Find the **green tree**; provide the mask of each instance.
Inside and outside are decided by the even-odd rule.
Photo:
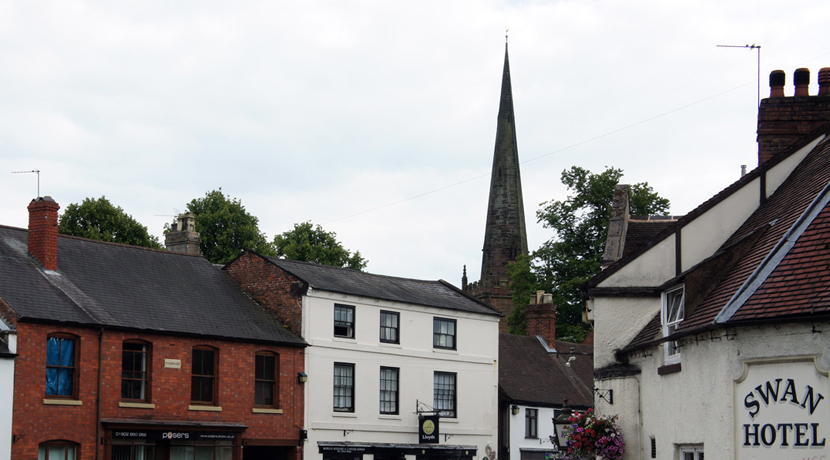
[[[258,228],[258,218],[248,213],[242,204],[240,200],[227,197],[220,188],[206,193],[203,198],[194,199],[187,205],[187,209],[194,214],[196,231],[200,233],[202,241],[200,248],[203,256],[209,261],[216,264],[224,264],[229,262],[239,255],[244,249],[250,249],[265,255],[274,255],[272,248],[268,243],[265,236]]]
[[[288,259],[312,262],[327,265],[362,270],[366,267],[368,261],[363,258],[358,250],[353,254],[337,241],[335,232],[326,232],[320,225],[314,226],[310,221],[294,225],[293,229],[276,236],[272,242],[277,255]]]
[[[73,203],[68,205],[59,222],[58,233],[105,241],[160,249],[162,248],[155,236],[149,234],[148,229],[133,218],[120,207],[114,205],[103,196],[97,199],[85,198],[81,204]]]
[[[541,204],[542,208],[537,211],[537,219],[544,227],[553,231],[553,237],[532,253],[531,260],[525,262],[520,259],[511,268],[511,284],[514,288],[514,302],[521,302],[509,319],[513,333],[524,332],[524,307],[528,302],[523,299],[539,288],[553,294],[553,300],[557,308],[557,336],[580,342],[588,332],[588,326],[582,322],[583,303],[579,286],[600,271],[615,189],[623,173],[621,169],[606,167],[604,172],[596,174],[576,166],[562,172],[561,181],[570,190],[566,200],[552,200]],[[631,185],[630,202],[630,214],[635,215],[666,215],[670,205],[669,200],[659,196],[646,182]]]

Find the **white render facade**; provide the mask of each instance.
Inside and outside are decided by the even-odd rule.
[[[716,200],[678,225],[673,233],[640,252],[587,289],[589,317],[595,322],[595,388],[613,391],[613,405],[597,397],[594,407],[599,414],[618,415],[627,446],[623,459],[694,459],[721,460],[742,459],[815,460],[830,459],[830,335],[830,322],[826,317],[756,321],[734,324],[720,319],[730,304],[746,294],[740,290],[723,301],[724,309],[710,325],[677,340],[678,348],[670,349],[670,343],[659,339],[666,336],[667,294],[686,283],[685,302],[695,293],[688,290],[689,279],[706,264],[750,240],[753,234],[724,249],[723,245],[763,203],[776,199],[773,195],[814,148],[827,138],[822,135],[789,155],[723,192]],[[828,199],[805,194],[820,213]],[[759,289],[760,282],[749,277],[741,289]],[[758,281],[769,257],[756,259]],[[779,245],[797,241],[792,229]],[[649,328],[656,316],[663,327]],[[758,221],[762,239],[766,221]],[[769,220],[769,228],[777,224],[777,219]]]
[[[554,434],[553,419],[560,412],[552,407],[543,407],[523,405],[512,405],[509,413],[510,421],[509,425],[510,447],[510,453],[509,460],[522,460],[523,451],[526,456],[530,453],[537,452],[543,455],[555,449],[550,437]],[[527,429],[529,411],[535,411],[537,432],[535,438]]]
[[[12,428],[13,399],[14,391],[14,355],[16,352],[16,342],[17,336],[15,332],[11,331],[1,319],[0,322],[0,349],[3,343],[8,350],[7,355],[4,351],[0,351],[0,460],[9,460],[11,457],[11,446],[13,437]]]
[[[302,336],[311,345],[306,352],[306,371],[309,377],[306,387],[305,417],[308,437],[304,450],[305,460],[349,457],[370,460],[372,450],[359,447],[369,444],[417,445],[419,441],[419,418],[416,410],[434,407],[436,373],[447,379],[454,379],[455,416],[440,417],[438,446],[474,447],[476,459],[483,459],[496,445],[497,425],[498,357],[498,315],[474,313],[357,296],[310,288],[302,300]],[[435,318],[454,325],[453,347],[435,347],[433,340]],[[343,398],[343,388],[335,390],[335,366],[339,375],[353,369],[352,401]],[[397,340],[381,341],[381,313],[397,318]],[[351,310],[353,323],[335,332],[335,308],[342,312]],[[383,412],[381,408],[381,369],[397,375],[397,385],[385,384]],[[324,445],[337,444],[324,455],[320,450],[320,442]],[[397,389],[394,405],[390,401],[390,387]],[[408,460],[413,460],[417,457],[410,452],[405,455]],[[342,449],[347,443],[353,447]]]

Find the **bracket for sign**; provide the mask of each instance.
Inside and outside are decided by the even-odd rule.
[[[343,436],[345,437],[349,434],[351,434],[354,430],[352,429],[348,429],[350,430],[343,430]]]
[[[454,436],[454,434],[446,434],[445,432],[444,436],[444,440],[446,443],[446,441]]]
[[[416,414],[420,415],[421,414],[431,414],[440,415],[440,411],[429,405],[416,399]]]
[[[594,388],[594,392],[598,398],[603,400],[607,402],[608,404],[613,405],[613,389],[606,389]]]

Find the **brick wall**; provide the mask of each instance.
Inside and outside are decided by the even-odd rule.
[[[214,340],[112,331],[104,331],[102,343],[101,418],[120,420],[241,423],[248,426],[241,436],[242,443],[251,440],[281,441],[286,444],[300,445],[299,434],[304,424],[303,387],[297,380],[297,372],[304,372],[304,350],[300,348],[242,343]],[[96,458],[98,367],[99,331],[92,329],[18,323],[18,356],[16,360],[13,433],[20,438],[13,446],[12,458],[37,458],[38,444],[48,440],[64,439],[81,444],[80,458]],[[57,332],[70,333],[80,338],[79,393],[80,406],[44,405],[45,391],[46,342],[48,334]],[[156,408],[139,408],[121,407],[121,384],[122,342],[131,338],[151,343],[151,402]],[[217,405],[222,408],[221,412],[197,411],[189,410],[190,401],[192,348],[197,345],[206,345],[218,349]],[[255,356],[257,351],[270,351],[279,354],[279,404],[282,414],[253,413]],[[165,359],[181,360],[181,368],[165,368]],[[289,460],[300,460],[302,449],[295,449]]]
[[[302,296],[297,292],[303,284],[300,280],[259,256],[250,252],[246,252],[225,268],[228,274],[259,303],[268,309],[295,334],[302,336]],[[292,284],[295,290],[292,296]]]

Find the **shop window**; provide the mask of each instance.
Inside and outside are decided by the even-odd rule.
[[[380,342],[399,344],[400,343],[399,334],[399,312],[380,311]]]
[[[78,337],[65,334],[54,334],[47,337],[46,386],[45,392],[47,396],[67,398],[78,398],[76,381],[78,373],[77,365],[78,361],[78,347],[79,341]]]
[[[666,337],[674,333],[684,318],[685,310],[685,291],[683,286],[664,292],[662,296],[662,306],[661,319],[663,331],[663,336]],[[679,362],[681,357],[677,341],[669,341],[664,344],[664,363],[669,364]]]
[[[78,447],[80,445],[69,441],[58,440],[54,441],[49,441],[39,444],[38,449],[38,460],[73,460],[77,459]]]
[[[435,348],[451,349],[456,350],[456,320],[435,317],[433,323],[434,327],[433,344]]]
[[[526,408],[525,411],[526,418],[525,419],[525,438],[538,438],[538,410],[534,409]]]
[[[279,355],[271,352],[257,352],[255,359],[255,405],[260,406],[276,407],[278,402],[278,381],[277,377],[279,374]]]
[[[334,370],[333,397],[333,410],[340,412],[354,412],[354,364],[340,363],[334,363]]]
[[[203,346],[198,346],[193,348],[192,356],[191,389],[191,400],[193,404],[212,405],[217,405],[216,395],[218,367],[217,362],[217,352],[214,348]]]
[[[152,441],[145,441],[141,440],[133,441],[114,440],[111,447],[111,460],[154,460],[157,458],[162,459],[163,455],[156,455],[155,451],[156,447]]]
[[[434,372],[434,406],[435,410],[439,411],[439,415],[443,417],[453,418],[457,418],[456,403],[456,374],[445,372]]]
[[[187,443],[177,442],[171,443],[169,460],[233,460],[233,447],[231,441],[202,442],[197,441]]]
[[[334,309],[334,337],[354,338],[355,316],[355,307],[345,305],[335,304]]]
[[[125,400],[150,401],[150,374],[149,370],[150,356],[150,345],[142,341],[126,341],[122,343],[122,373],[121,398]]]
[[[380,370],[380,414],[398,414],[398,397],[399,375],[399,368],[381,367]]]

